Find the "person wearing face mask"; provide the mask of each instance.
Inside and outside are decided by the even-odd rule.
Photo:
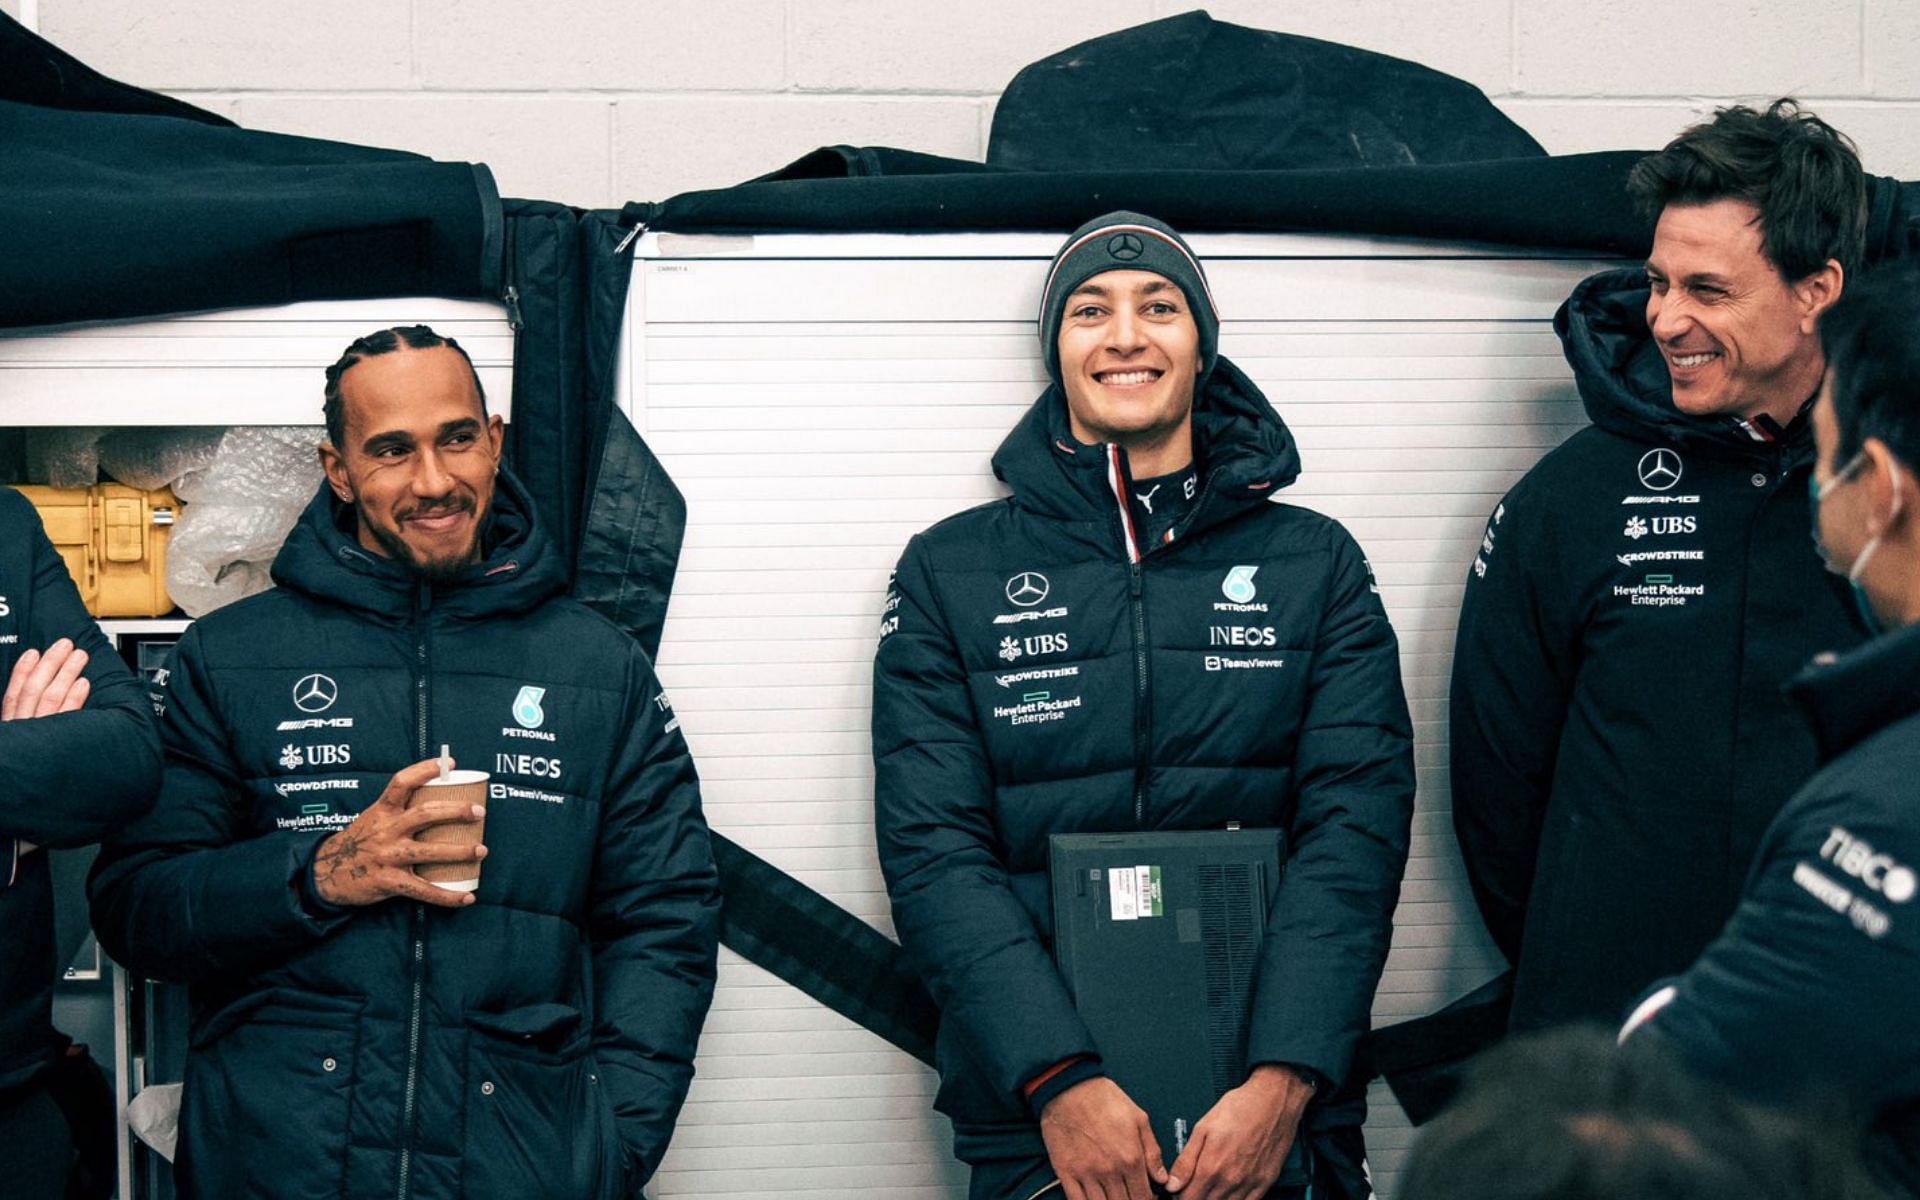
[[[1622,1039],[1664,1042],[1697,1071],[1775,1101],[1837,1091],[1858,1106],[1870,1123],[1874,1161],[1898,1194],[1920,1196],[1920,1027],[1914,1016],[1920,983],[1920,596],[1920,269],[1887,269],[1851,289],[1823,319],[1819,328],[1830,366],[1812,417],[1818,455],[1811,483],[1814,538],[1828,569],[1850,582],[1875,639],[1842,655],[1824,654],[1788,688],[1809,719],[1825,764],[1785,806],[1768,829],[1733,919],[1690,969],[1643,1000],[1630,1017]]]

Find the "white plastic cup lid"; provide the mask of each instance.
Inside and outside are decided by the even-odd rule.
[[[446,777],[429,779],[423,786],[428,787],[462,785],[468,785],[487,782],[490,778],[490,773],[477,770],[457,769],[450,772]]]

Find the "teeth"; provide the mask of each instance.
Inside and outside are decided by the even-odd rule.
[[[1100,376],[1102,382],[1114,386],[1134,386],[1149,382],[1156,377],[1156,372],[1144,370],[1125,372],[1108,372]]]
[[[1703,365],[1719,356],[1714,351],[1695,354],[1685,355],[1675,355],[1672,360],[1677,367],[1690,368]]]

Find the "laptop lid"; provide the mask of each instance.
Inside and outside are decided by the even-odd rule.
[[[1110,1075],[1146,1113],[1169,1161],[1185,1143],[1194,1125],[1223,1093],[1243,1082],[1250,1007],[1264,929],[1281,870],[1278,830],[1236,830],[1053,835],[1049,842],[1056,963]]]

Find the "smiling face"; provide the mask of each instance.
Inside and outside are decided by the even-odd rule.
[[[440,346],[422,350],[404,349],[359,360],[339,378],[345,421],[344,446],[321,446],[322,465],[336,494],[356,507],[359,544],[376,555],[401,561],[425,578],[446,579],[479,558],[481,532],[492,503],[503,426],[499,416],[487,417],[467,361],[454,349]]]
[[[1764,253],[1758,209],[1742,200],[1725,199],[1705,204],[1671,204],[1662,211],[1646,268],[1651,289],[1646,319],[1670,371],[1675,407],[1690,415],[1752,416],[1764,412],[1786,425],[1818,387],[1824,367],[1817,331],[1818,316],[1840,294],[1840,268],[1833,262],[1799,282],[1787,283]]]
[[[1068,299],[1058,335],[1060,373],[1073,435],[1084,444],[1115,442],[1134,450],[1187,444],[1199,361],[1199,333],[1183,291],[1166,277],[1144,271],[1120,270],[1096,274],[1074,290]]]

